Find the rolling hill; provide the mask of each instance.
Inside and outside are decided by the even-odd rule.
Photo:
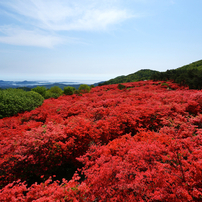
[[[123,83],[139,81],[146,80],[150,80],[151,76],[156,73],[158,72],[158,71],[147,69],[144,69],[140,70],[136,72],[125,76],[123,75],[124,76],[119,76],[113,79],[111,79],[102,83],[102,85],[106,85],[113,84]]]
[[[177,68],[176,70],[190,70],[195,69],[202,70],[202,60],[200,60],[195,62],[194,62],[190,64]]]
[[[202,89],[202,60],[200,60],[190,64],[174,69],[168,70],[165,72],[161,72],[153,70],[147,69],[143,69],[131,74],[124,76],[119,76],[113,79],[111,79],[100,84],[98,85],[104,85],[115,84],[131,82],[147,80],[164,81],[171,80],[179,84],[189,86],[189,88],[194,89]]]

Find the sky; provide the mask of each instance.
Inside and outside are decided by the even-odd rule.
[[[180,67],[202,59],[202,0],[0,0],[0,80],[49,80],[78,81],[82,80],[103,81],[108,80],[117,76],[130,74],[142,69],[149,69],[163,71]]]

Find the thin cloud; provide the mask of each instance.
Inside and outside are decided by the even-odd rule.
[[[44,32],[37,30],[34,31],[24,30],[20,28],[13,27],[7,26],[1,26],[0,28],[0,32],[4,34],[4,36],[0,36],[0,42],[3,43],[14,45],[28,46],[32,46],[43,47],[51,48],[56,45],[59,44],[63,43],[63,40],[59,37],[50,35]]]
[[[69,3],[69,1],[60,0],[48,0],[50,1],[42,0],[10,0],[10,2],[6,2],[4,1],[0,3],[1,4],[8,8],[14,13],[20,15],[24,21],[32,24],[37,27],[48,30],[55,30],[59,31],[66,30],[98,30],[106,29],[107,26],[118,23],[130,18],[135,17],[129,11],[125,9],[121,9],[116,7],[116,3],[113,4],[106,0],[102,2],[97,3],[93,3],[93,1],[87,0],[80,1],[76,0],[72,3]],[[26,16],[27,22],[25,19]]]
[[[128,19],[141,16],[131,14],[129,10],[120,8],[119,4],[119,0],[105,0],[101,1],[85,0],[76,0],[72,1],[64,0],[1,0],[0,4],[5,10],[4,15],[14,19],[18,25],[18,27],[9,25],[8,27],[2,26],[0,28],[0,32],[4,32],[5,36],[0,36],[0,42],[17,45],[24,45],[48,47],[52,47],[65,41],[59,37],[60,31],[100,31],[105,30],[113,25],[120,23]],[[23,28],[19,28],[20,25]],[[71,42],[75,40],[70,40]]]

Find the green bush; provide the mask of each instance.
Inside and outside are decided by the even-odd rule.
[[[45,99],[51,98],[55,98],[55,99],[62,95],[63,94],[63,90],[57,86],[55,86],[51,87],[48,91],[47,89],[45,96]]]
[[[8,90],[4,90],[0,91],[0,118],[2,118],[12,116],[18,113],[20,113],[26,111],[30,111],[41,105],[42,105],[44,98],[39,94],[35,92],[31,91],[27,92],[23,90],[19,89],[6,89]]]
[[[86,84],[81,84],[78,89],[79,93],[86,93],[90,92],[90,88],[91,90],[90,86],[89,86]]]
[[[73,95],[75,90],[77,90],[73,87],[69,86],[65,87],[64,88],[64,94],[67,95]]]
[[[74,94],[81,96],[83,95],[78,91],[80,90],[76,90],[75,89]]]
[[[122,84],[118,84],[118,89],[122,90],[126,88],[127,87]]]
[[[47,99],[51,98],[52,97],[52,93],[48,90],[47,90],[44,98]]]
[[[162,83],[161,86],[168,86],[168,84],[166,83]]]
[[[42,86],[38,86],[30,90],[36,92],[43,96],[45,99],[46,91],[47,91],[46,87]]]
[[[51,92],[50,90],[47,90],[45,95],[45,99],[53,98],[57,99],[60,95],[61,94]]]
[[[50,88],[50,92],[53,93],[55,93],[61,95],[63,94],[63,92],[61,88],[57,86],[54,86]]]

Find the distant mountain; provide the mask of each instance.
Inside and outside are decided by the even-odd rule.
[[[67,86],[75,87],[77,90],[81,84],[79,83],[78,85],[77,83],[73,84],[73,82],[70,84],[66,84],[58,82],[59,83],[54,83],[42,85],[43,86],[47,88],[48,89],[49,89],[54,86],[57,86],[61,88],[61,89],[65,89],[63,88]],[[32,86],[32,88],[36,87],[38,86]]]
[[[100,84],[101,85],[105,85],[114,84],[123,83],[139,81],[144,80],[150,80],[153,74],[157,73],[158,71],[147,69],[143,69],[141,70],[140,70],[134,73],[124,76],[119,76],[113,79],[111,79]]]
[[[76,88],[77,90],[82,83],[78,82],[60,82],[54,83],[56,82],[40,81],[42,82],[34,81],[6,81],[0,80],[0,87],[1,89],[14,88],[19,88],[23,89],[27,91],[38,86],[43,86],[49,89],[50,88],[54,86],[57,86],[61,88],[62,89],[64,89],[65,86],[71,86]],[[91,85],[97,86],[100,83],[95,83]]]

